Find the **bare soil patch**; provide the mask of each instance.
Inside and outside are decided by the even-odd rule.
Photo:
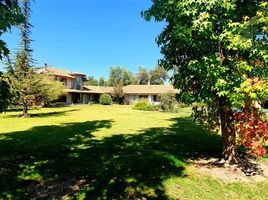
[[[215,158],[205,159],[207,158],[203,158],[191,161],[194,165],[196,168],[198,173],[201,174],[207,175],[211,177],[219,180],[223,182],[223,183],[242,182],[246,182],[250,183],[268,181],[268,163],[266,162],[258,162],[250,160],[241,161],[239,164],[228,164],[222,160]]]

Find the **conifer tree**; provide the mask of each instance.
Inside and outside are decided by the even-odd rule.
[[[20,35],[21,39],[20,48],[16,55],[14,66],[10,65],[9,70],[11,74],[10,78],[13,91],[15,95],[15,102],[21,104],[23,107],[23,117],[29,117],[28,110],[30,105],[34,99],[33,83],[34,74],[32,54],[32,50],[30,46],[31,41],[30,36],[32,26],[29,21],[31,15],[30,0],[23,0],[21,6],[22,13],[24,17],[24,21],[19,28],[21,32]]]
[[[14,99],[13,103],[17,104],[22,105],[23,109],[22,117],[29,117],[29,112],[28,114],[29,107],[37,101],[45,101],[46,104],[50,101],[56,100],[59,96],[63,94],[63,85],[52,78],[45,74],[38,74],[37,69],[33,66],[34,60],[32,54],[31,44],[32,40],[30,37],[31,31],[32,26],[30,22],[31,11],[30,4],[30,0],[23,0],[22,5],[22,12],[25,20],[20,27],[21,34],[20,35],[21,38],[20,49],[16,54],[14,66],[11,65],[9,68],[10,74],[10,81],[15,98]]]

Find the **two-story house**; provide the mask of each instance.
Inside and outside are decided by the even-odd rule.
[[[73,73],[66,70],[56,68],[49,66],[45,64],[45,65],[40,71],[39,69],[39,73],[46,73],[52,76],[54,76],[55,80],[62,82],[65,87],[65,89],[66,95],[62,96],[59,100],[61,102],[69,104],[76,103],[88,103],[90,99],[89,91],[86,89],[84,89],[83,83],[87,78],[85,74],[81,73]]]

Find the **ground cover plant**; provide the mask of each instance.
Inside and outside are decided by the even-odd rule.
[[[221,141],[220,136],[208,132],[190,118],[191,108],[181,108],[180,113],[162,113],[146,111],[133,110],[131,106],[112,105],[108,107],[99,105],[84,105],[59,108],[45,108],[30,111],[32,118],[17,118],[19,112],[10,112],[0,115],[0,199],[86,199],[199,199],[265,199],[268,195],[267,189],[268,185],[267,181],[257,183],[251,182],[245,182],[224,183],[214,178],[202,174],[187,160],[206,156],[213,157],[221,154]]]

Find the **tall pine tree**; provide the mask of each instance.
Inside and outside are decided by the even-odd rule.
[[[21,7],[24,18],[24,23],[22,23],[20,27],[21,34],[20,32],[21,41],[20,45],[21,47],[16,54],[16,58],[15,62],[14,67],[10,67],[10,72],[12,73],[11,80],[11,84],[15,94],[15,101],[23,106],[23,117],[28,117],[29,116],[28,112],[29,106],[34,98],[34,91],[32,91],[33,82],[34,74],[32,54],[32,50],[30,46],[31,41],[30,36],[32,26],[29,20],[31,15],[30,0],[23,0]]]
[[[28,114],[29,107],[37,101],[44,101],[44,103],[48,103],[50,101],[56,100],[59,96],[63,94],[63,86],[60,82],[56,81],[51,77],[45,74],[38,74],[36,69],[33,65],[34,61],[32,55],[33,50],[31,49],[31,45],[32,39],[30,38],[31,30],[32,26],[30,22],[31,11],[30,4],[30,0],[23,0],[22,5],[22,12],[25,19],[24,23],[20,27],[21,35],[20,33],[21,38],[20,49],[16,55],[14,66],[9,67],[10,76],[10,80],[13,92],[15,97],[13,102],[16,104],[22,105],[23,109],[22,117],[29,117],[29,112]]]

